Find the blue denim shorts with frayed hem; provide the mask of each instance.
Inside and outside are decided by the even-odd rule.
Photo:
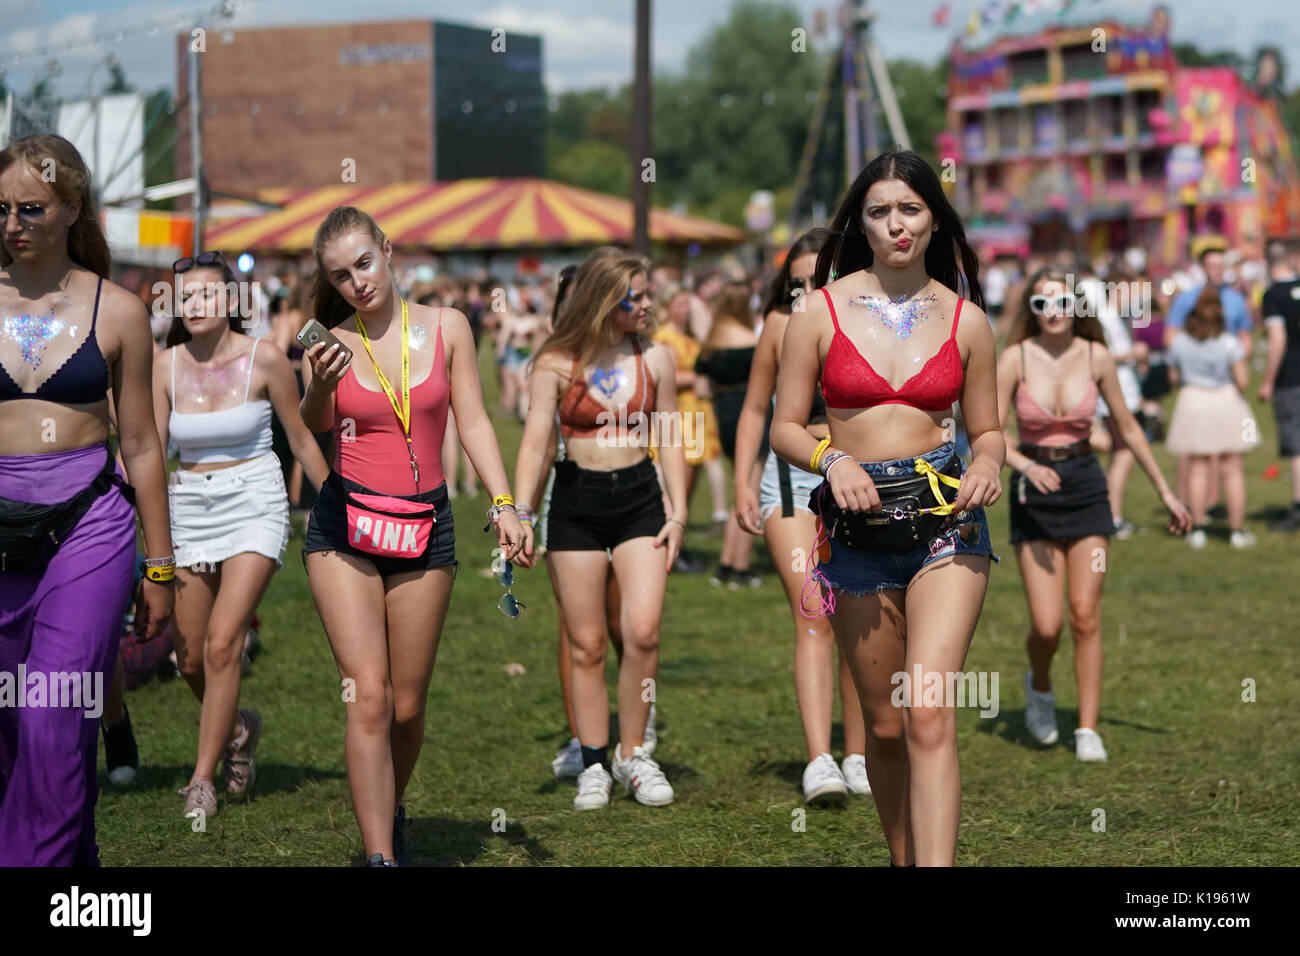
[[[855,597],[892,589],[906,590],[913,578],[924,568],[938,561],[958,555],[987,556],[995,562],[1001,560],[993,553],[988,522],[983,508],[971,509],[965,520],[907,552],[897,553],[851,548],[833,540],[823,543],[819,550],[819,564],[813,572],[825,586]],[[901,478],[915,474],[915,458],[878,462],[860,462],[860,466],[871,478]],[[939,448],[919,456],[940,471],[956,456],[954,443],[947,443]],[[965,474],[966,466],[963,461],[960,473]]]

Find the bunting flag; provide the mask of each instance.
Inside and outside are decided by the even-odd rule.
[[[932,15],[932,23],[936,26],[945,26],[951,12],[951,3],[944,3],[935,9]]]

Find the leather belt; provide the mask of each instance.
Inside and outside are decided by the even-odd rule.
[[[1093,453],[1090,440],[1084,439],[1069,445],[1061,446],[1029,445],[1019,445],[1019,452],[1039,463],[1046,464],[1085,456]]]

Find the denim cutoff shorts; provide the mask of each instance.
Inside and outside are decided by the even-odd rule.
[[[987,519],[983,507],[971,510],[965,520],[907,552],[901,553],[871,551],[849,547],[831,539],[821,544],[818,550],[819,562],[813,573],[826,587],[855,596],[893,589],[905,590],[917,573],[930,564],[957,555],[989,556],[995,562],[1001,560],[993,552]],[[860,467],[873,479],[895,479],[915,475],[914,458],[878,462],[860,462]],[[956,455],[954,443],[949,443],[920,456],[940,472]],[[963,461],[960,472],[964,475],[967,467]]]

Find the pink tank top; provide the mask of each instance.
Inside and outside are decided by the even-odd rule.
[[[1050,446],[1067,446],[1089,438],[1096,410],[1097,388],[1091,374],[1091,343],[1089,343],[1089,379],[1088,388],[1083,398],[1076,407],[1059,417],[1046,410],[1034,397],[1025,383],[1024,371],[1025,367],[1023,341],[1020,345],[1021,355],[1021,377],[1015,393],[1015,405],[1020,443],[1024,444]]]
[[[441,450],[448,416],[449,390],[441,325],[439,320],[432,370],[427,378],[410,388],[412,442],[419,465],[419,486],[415,484],[402,428],[385,392],[360,385],[351,366],[339,382],[335,394],[334,470],[343,477],[382,494],[410,496],[433,490],[444,482]],[[401,401],[400,379],[392,383],[395,396]],[[352,361],[369,361],[363,350]]]

